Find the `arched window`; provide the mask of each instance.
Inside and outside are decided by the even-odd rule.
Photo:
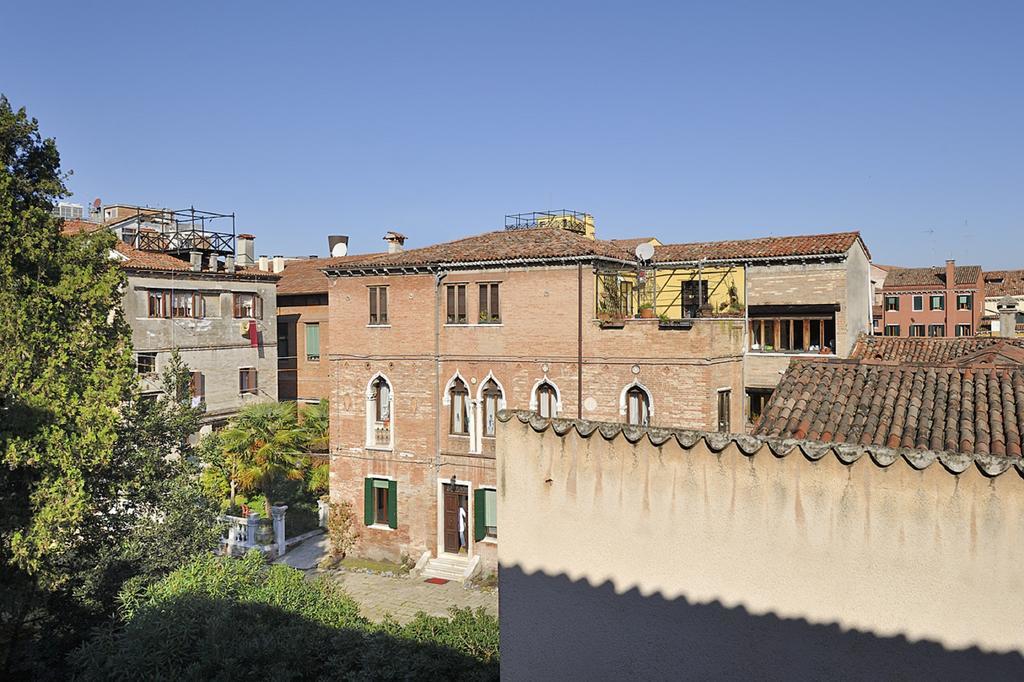
[[[390,421],[391,415],[391,389],[386,379],[382,377],[378,377],[373,382],[371,386],[371,399],[374,405],[374,417],[376,422],[385,422]]]
[[[484,385],[481,394],[482,398],[483,418],[483,435],[486,437],[495,437],[496,421],[500,403],[503,397],[501,389],[493,379],[489,379]]]
[[[631,425],[642,426],[649,425],[650,405],[649,397],[646,392],[639,386],[634,385],[627,390],[625,398],[626,402],[626,415],[627,423]]]
[[[449,391],[450,406],[451,410],[450,421],[450,433],[456,435],[469,435],[469,393],[466,385],[461,379],[457,378],[451,384]]]
[[[536,387],[536,396],[537,410],[540,416],[547,419],[554,418],[557,413],[557,393],[555,387],[545,380]]]

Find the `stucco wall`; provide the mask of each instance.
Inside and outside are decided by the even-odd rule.
[[[778,458],[765,447],[748,457],[732,443],[714,455],[702,439],[686,450],[673,439],[656,448],[645,436],[634,446],[620,433],[610,441],[597,432],[584,439],[572,427],[564,437],[549,428],[539,433],[515,417],[499,426],[497,459],[500,520],[502,676],[508,679],[587,679],[843,677],[976,677],[1024,675],[1024,577],[1024,483],[1016,468],[989,479],[973,466],[956,476],[936,462],[918,471],[901,458],[884,468],[865,455],[846,465],[831,452],[814,462],[797,450]]]
[[[136,352],[157,352],[157,372],[163,370],[172,349],[178,348],[183,361],[193,370],[204,374],[208,418],[227,417],[252,401],[277,401],[276,291],[274,282],[255,281],[218,276],[149,274],[132,272],[128,276],[128,283],[123,298],[124,315],[132,330],[132,342]],[[147,293],[150,289],[201,291],[206,299],[206,316],[201,318],[148,318]],[[241,319],[233,318],[232,292],[256,292],[263,298],[263,318],[256,321],[259,337],[259,347],[252,347],[249,338],[240,332]],[[238,370],[244,367],[256,367],[258,394],[240,394]]]

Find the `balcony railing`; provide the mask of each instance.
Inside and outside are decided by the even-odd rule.
[[[389,447],[391,444],[391,431],[389,422],[377,421],[374,426],[374,445],[380,447]]]
[[[138,232],[128,240],[130,244],[141,250],[174,253],[187,253],[193,251],[222,254],[226,255],[235,253],[235,236],[230,233],[215,232],[192,229],[170,232],[162,232],[143,230]]]

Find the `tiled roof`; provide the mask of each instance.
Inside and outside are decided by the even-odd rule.
[[[860,241],[859,232],[849,232],[796,236],[754,238],[753,239],[679,244],[668,244],[656,247],[654,261],[659,262],[694,262],[702,259],[715,260],[748,260],[827,255],[840,255],[846,253],[852,245]]]
[[[862,459],[879,467],[889,467],[899,460],[919,471],[939,462],[941,467],[952,474],[961,474],[973,466],[990,478],[1012,470],[1024,478],[1024,458],[977,453],[960,453],[869,444],[865,445],[784,438],[769,436],[721,433],[658,427],[648,427],[584,420],[544,419],[534,412],[501,410],[497,419],[506,423],[514,418],[540,433],[550,430],[558,437],[564,437],[574,430],[584,438],[599,436],[610,441],[620,437],[634,444],[645,438],[656,447],[669,447],[673,442],[686,452],[702,443],[713,453],[720,453],[732,445],[745,456],[756,456],[766,449],[773,457],[802,456],[814,461],[820,460],[831,454],[843,465],[849,466]]]
[[[935,266],[922,268],[901,268],[890,270],[886,277],[883,288],[916,286],[921,287],[945,287],[946,274],[944,267]],[[981,267],[976,266],[955,266],[954,281],[954,286],[970,286],[976,284],[981,273]]]
[[[638,238],[618,239],[612,239],[608,241],[619,248],[625,249],[631,253],[635,253],[636,247],[644,243],[652,243],[652,245],[656,245],[660,243],[655,237],[639,237]]]
[[[999,271],[986,271],[984,275],[985,285],[985,298],[1000,298],[1007,295],[1014,296],[1024,296],[1024,270],[1001,270]]]
[[[776,389],[754,431],[755,435],[960,453],[1021,456],[1024,445],[1024,367],[893,366],[845,361],[798,360],[792,363]]]
[[[190,263],[166,253],[139,250],[122,241],[118,241],[113,249],[125,258],[119,261],[119,265],[125,270],[136,271],[171,272],[192,272]],[[103,225],[86,221],[74,220],[65,220],[62,230],[64,234],[71,235],[105,229]],[[229,275],[222,270],[216,274],[246,279],[256,279],[277,280],[278,275],[251,268],[239,267],[234,274]],[[207,269],[192,274],[199,275],[213,274]]]
[[[374,256],[383,255],[379,254],[348,255],[340,257],[293,260],[286,261],[284,270],[280,273],[280,279],[277,285],[277,295],[309,294],[324,293],[328,292],[328,280],[322,269],[326,267],[337,266]]]
[[[1006,339],[995,337],[923,338],[872,336],[860,335],[850,357],[856,360],[878,360],[899,363],[921,363],[934,364],[951,363],[975,356],[979,352],[1000,350],[1003,345],[1024,349],[1024,339]]]
[[[595,240],[560,228],[530,228],[526,229],[495,231],[435,245],[392,253],[359,256],[335,264],[326,259],[320,268],[329,271],[360,270],[477,263],[481,264],[514,261],[540,261],[584,257],[602,258],[633,262],[635,255],[607,241]]]

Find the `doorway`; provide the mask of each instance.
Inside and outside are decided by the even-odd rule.
[[[443,525],[443,548],[445,553],[456,554],[464,552],[468,554],[469,525],[468,510],[468,486],[461,484],[443,483],[443,508],[444,512]]]

